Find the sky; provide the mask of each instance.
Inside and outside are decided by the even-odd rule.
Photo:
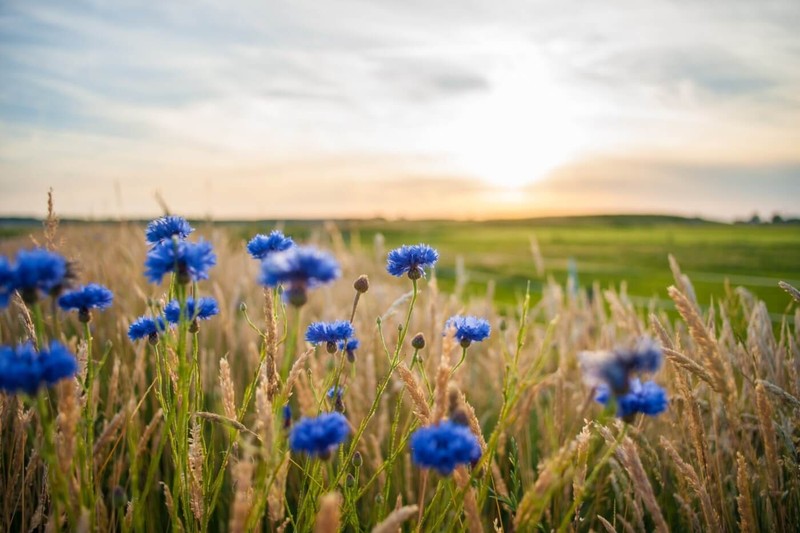
[[[527,1],[514,0],[214,1],[170,2],[0,0],[0,215],[43,215],[50,186],[62,217],[146,217],[159,215],[161,197],[173,212],[193,217],[282,219],[372,217],[405,218],[501,218],[598,213],[667,213],[723,219],[800,211],[800,1],[737,0]]]

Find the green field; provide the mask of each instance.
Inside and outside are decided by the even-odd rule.
[[[645,304],[654,298],[659,306],[671,308],[665,289],[674,283],[667,256],[671,252],[694,284],[699,302],[709,305],[712,295],[722,296],[727,279],[732,287],[743,286],[765,301],[774,318],[784,310],[789,301],[777,284],[780,279],[800,286],[800,225],[731,225],[671,217],[607,216],[483,222],[422,221],[363,221],[339,222],[338,227],[346,241],[356,241],[363,248],[373,248],[376,234],[383,234],[386,250],[405,243],[428,242],[443,254],[436,273],[444,288],[451,289],[455,281],[457,258],[461,256],[468,280],[467,291],[482,296],[490,279],[494,281],[498,303],[515,303],[530,280],[532,293],[539,293],[548,276],[565,284],[571,268],[581,286],[591,286],[596,280],[603,289],[626,282],[628,293],[636,303]],[[545,267],[544,276],[538,275],[531,249],[531,238],[536,238]],[[287,223],[284,228],[302,239],[313,228],[307,223]],[[242,237],[269,228],[268,223],[237,228]]]
[[[666,289],[673,281],[667,258],[671,252],[694,284],[699,302],[709,305],[712,296],[722,296],[727,279],[732,287],[743,286],[765,301],[775,320],[789,302],[777,284],[780,279],[800,286],[800,225],[732,225],[675,217],[651,216],[592,216],[508,221],[470,222],[440,221],[338,221],[336,225],[344,240],[358,248],[374,250],[376,234],[383,235],[385,251],[405,243],[427,242],[437,248],[442,254],[436,273],[443,288],[450,291],[455,284],[457,262],[461,259],[467,279],[466,289],[470,294],[485,295],[488,282],[494,281],[496,298],[499,304],[514,304],[524,292],[529,281],[535,296],[550,275],[559,283],[565,283],[571,270],[581,286],[590,286],[597,281],[603,289],[626,282],[629,296],[639,305],[654,300],[660,307],[671,308],[671,302],[666,295]],[[321,222],[267,222],[256,223],[230,223],[231,230],[244,240],[256,232],[266,232],[277,225],[301,241],[324,228]],[[544,264],[544,276],[537,272],[531,248],[531,239],[536,239]],[[8,226],[0,225],[0,237],[30,232],[30,225]]]

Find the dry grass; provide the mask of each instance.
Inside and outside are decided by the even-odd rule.
[[[202,403],[186,436],[189,498],[171,491],[174,475],[166,413],[156,397],[156,352],[145,342],[132,344],[125,335],[131,321],[165,299],[166,288],[147,284],[141,272],[146,250],[141,227],[133,225],[59,227],[54,216],[37,240],[59,250],[77,265],[80,282],[99,281],[116,292],[113,308],[93,319],[94,359],[107,358],[97,377],[94,449],[81,459],[75,435],[87,400],[78,381],[61,385],[57,394],[59,458],[74,509],[52,510],[53,476],[36,450],[42,432],[32,402],[0,394],[0,530],[21,531],[63,528],[89,519],[93,528],[114,530],[263,531],[395,531],[416,529],[419,506],[426,512],[422,531],[537,530],[707,530],[790,531],[800,525],[800,481],[797,448],[800,443],[800,345],[797,291],[786,286],[788,311],[782,326],[773,330],[758,299],[742,289],[726,292],[703,314],[688,279],[672,259],[675,285],[668,290],[681,316],[677,318],[633,306],[622,290],[567,290],[550,280],[540,299],[509,314],[487,301],[438,292],[434,278],[423,282],[408,330],[425,332],[428,344],[420,353],[422,365],[411,365],[411,334],[406,337],[397,367],[390,362],[409,302],[410,283],[384,274],[384,253],[350,252],[334,227],[320,228],[310,242],[334,251],[344,267],[341,282],[313,291],[300,316],[301,328],[313,320],[349,319],[355,294],[351,282],[364,273],[370,277],[370,290],[360,297],[353,321],[361,344],[355,363],[344,368],[346,415],[353,428],[352,442],[325,464],[287,453],[281,411],[287,397],[295,413],[315,414],[336,359],[324,352],[299,345],[294,355],[284,353],[291,315],[255,282],[258,265],[245,254],[244,244],[219,227],[203,226],[199,231],[214,243],[219,263],[198,290],[219,300],[220,315],[200,325],[197,352]],[[670,407],[661,417],[639,419],[622,429],[594,401],[582,381],[576,355],[583,350],[607,349],[649,332],[665,347],[666,364],[655,379],[669,391]],[[483,463],[446,480],[431,471],[426,492],[421,490],[421,472],[411,464],[406,437],[417,426],[449,416],[453,386],[464,395],[452,396],[485,450]],[[440,336],[446,317],[465,312],[486,317],[494,329],[489,340],[470,347],[465,364],[450,376],[460,351],[450,336]],[[5,345],[32,337],[30,316],[17,298],[0,317],[0,335]],[[60,337],[78,353],[83,332],[74,317],[59,314]],[[85,485],[86,470],[68,466],[70,457],[91,463],[93,486]],[[0,243],[6,256],[32,242],[19,239]],[[284,357],[290,357],[286,381],[278,376]],[[160,359],[168,364],[176,355],[163,351]],[[531,277],[544,266],[532,260]],[[241,304],[260,333],[248,324]]]

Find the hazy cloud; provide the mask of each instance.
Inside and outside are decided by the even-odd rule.
[[[403,204],[409,182],[417,196],[458,214],[542,212],[584,206],[566,184],[603,196],[603,208],[618,209],[631,204],[631,195],[658,197],[658,209],[681,210],[686,199],[653,191],[690,189],[693,182],[708,184],[696,201],[699,212],[741,214],[747,199],[768,209],[787,208],[785,196],[800,179],[800,69],[800,7],[795,0],[704,2],[622,0],[611,5],[576,0],[564,2],[358,1],[119,2],[94,0],[30,2],[11,0],[0,7],[0,213],[38,213],[48,184],[63,192],[65,214],[155,213],[154,189],[181,198],[183,211],[216,216],[335,213],[326,202],[350,206],[352,213],[423,213],[427,207]],[[498,187],[537,182],[540,201],[524,192],[498,192]],[[293,211],[284,208],[297,203],[296,179],[314,196]],[[729,195],[716,201],[707,192],[724,183]],[[605,179],[586,161],[601,161]],[[118,187],[130,199],[121,203],[114,192]],[[238,200],[227,190],[249,196]]]

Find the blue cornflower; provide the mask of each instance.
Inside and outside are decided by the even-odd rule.
[[[58,304],[64,311],[77,310],[79,313],[79,319],[83,322],[88,322],[90,318],[89,310],[93,309],[104,310],[111,306],[113,299],[113,292],[101,285],[92,283],[62,295],[58,300]]]
[[[30,250],[21,250],[17,253],[14,271],[14,287],[20,291],[23,300],[27,303],[32,303],[36,301],[39,291],[48,294],[58,293],[67,283],[71,275],[66,259],[60,255],[41,248]]]
[[[433,468],[443,475],[450,475],[458,464],[467,464],[474,465],[481,458],[481,449],[477,439],[468,427],[447,420],[434,425],[418,429],[412,434],[410,444],[413,462],[424,468]]]
[[[354,330],[352,324],[347,321],[339,320],[331,322],[316,322],[309,325],[305,336],[305,340],[313,344],[326,343],[326,348],[329,353],[335,353],[337,349],[337,343],[348,341],[354,334]]]
[[[164,216],[150,222],[146,229],[146,240],[151,245],[157,245],[167,241],[171,241],[174,236],[181,240],[185,238],[194,231],[185,218],[178,216]]]
[[[607,385],[616,394],[623,394],[627,392],[631,379],[631,373],[654,372],[660,368],[663,359],[661,347],[648,337],[643,337],[631,348],[618,348],[612,351],[596,352],[581,352],[579,356],[585,380],[591,386]]]
[[[210,297],[203,297],[196,299],[189,297],[186,302],[186,306],[184,315],[188,322],[197,319],[202,320],[206,320],[219,313],[219,309],[216,300]],[[180,302],[177,300],[172,300],[164,307],[164,313],[167,321],[173,324],[177,324],[180,320]]]
[[[158,335],[166,330],[166,324],[163,317],[155,317],[143,316],[138,318],[130,325],[128,333],[129,338],[134,341],[147,337],[151,344],[156,344],[158,341]]]
[[[257,234],[248,242],[247,247],[248,252],[253,258],[262,260],[272,253],[277,252],[284,251],[294,246],[294,242],[290,237],[286,237],[282,232],[275,230],[268,235]]]
[[[349,362],[353,363],[355,360],[355,352],[359,347],[360,344],[358,340],[354,338],[350,338],[345,344],[345,341],[340,341],[336,344],[339,350],[344,350]]]
[[[64,346],[60,342],[52,341],[48,348],[40,350],[38,354],[30,342],[14,347],[0,347],[0,389],[10,394],[22,392],[33,396],[41,386],[51,386],[65,378],[74,376],[78,368],[75,356]]]
[[[445,328],[445,333],[451,328],[455,329],[455,337],[460,343],[463,348],[469,347],[472,342],[479,342],[484,340],[489,337],[491,330],[489,322],[485,319],[472,316],[463,316],[457,315],[450,318],[447,322]]]
[[[269,254],[262,263],[259,281],[263,286],[276,287],[281,284],[285,285],[284,299],[296,306],[303,306],[307,300],[307,289],[332,282],[340,276],[340,270],[337,261],[329,254],[310,247],[295,246],[283,251]]]
[[[153,283],[160,283],[164,275],[170,272],[176,272],[178,283],[185,284],[191,281],[203,280],[208,278],[208,270],[216,264],[216,257],[213,251],[211,243],[201,240],[196,243],[181,241],[176,242],[166,241],[157,245],[149,251],[145,263],[145,275]]]
[[[427,244],[419,244],[410,246],[406,245],[402,246],[389,252],[387,260],[387,270],[389,274],[399,277],[406,273],[409,278],[413,280],[424,277],[424,269],[433,267],[439,258],[438,252]]]
[[[303,418],[294,425],[289,436],[289,446],[295,452],[304,452],[310,455],[315,455],[326,460],[338,446],[345,441],[350,432],[350,426],[345,416],[337,412],[322,414],[314,418]]]
[[[642,382],[637,378],[632,378],[629,384],[629,392],[616,396],[617,410],[617,416],[621,418],[628,418],[638,413],[654,416],[666,410],[668,403],[666,391],[653,381]],[[595,400],[602,404],[607,404],[611,397],[613,391],[606,385],[600,385],[597,389]]]
[[[0,256],[0,309],[7,307],[10,298],[15,289],[14,277],[15,279],[14,271],[6,257]]]
[[[335,397],[338,401],[342,399],[344,392],[344,388],[337,386],[333,386],[329,388],[325,396],[330,400],[334,400]]]

